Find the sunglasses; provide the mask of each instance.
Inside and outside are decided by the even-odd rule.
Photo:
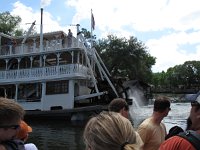
[[[8,128],[16,130],[20,128],[20,125],[2,125],[4,126],[0,126],[0,128]]]
[[[194,106],[199,106],[200,108],[200,104],[196,101],[192,101],[191,104],[192,108]]]

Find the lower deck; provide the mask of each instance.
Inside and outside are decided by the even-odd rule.
[[[89,80],[70,79],[72,80],[61,79],[63,80],[46,81],[34,83],[8,84],[10,85],[0,85],[0,96],[2,97],[6,97],[10,99],[13,99],[21,105],[25,110],[34,111],[42,111],[61,110],[72,109],[78,106],[85,106],[85,104],[89,105],[93,101],[89,99],[92,95],[92,97],[98,96],[104,92],[100,92],[99,95],[95,93],[96,94],[92,93],[92,89],[89,88],[90,84]]]

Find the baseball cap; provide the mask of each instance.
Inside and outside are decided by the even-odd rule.
[[[32,132],[32,128],[24,121],[21,121],[20,124],[20,128],[17,133],[16,138],[19,139],[23,140],[27,135],[28,133]]]

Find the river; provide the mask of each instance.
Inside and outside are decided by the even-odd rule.
[[[86,122],[76,122],[70,123],[64,120],[36,120],[32,121],[28,120],[29,125],[33,128],[33,132],[31,133],[30,133],[28,142],[32,142],[32,143],[36,144],[39,150],[84,150],[85,148],[82,138],[83,131],[85,123]],[[167,128],[167,132],[173,125],[178,125],[185,129],[186,125],[186,118],[188,117],[190,109],[190,104],[188,103],[172,103],[171,108],[172,109],[169,113],[169,114],[163,121]],[[152,114],[153,106],[151,105],[140,107],[135,107],[134,105],[130,107],[130,114],[132,119],[134,123],[134,127],[137,128],[138,125],[146,118]]]

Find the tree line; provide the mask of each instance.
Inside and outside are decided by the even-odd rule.
[[[183,63],[185,64],[175,65],[174,67],[168,68],[166,72],[154,73],[152,80],[152,85],[154,86],[154,90],[157,91],[162,91],[177,92],[196,93],[200,88],[200,61],[187,61]]]

